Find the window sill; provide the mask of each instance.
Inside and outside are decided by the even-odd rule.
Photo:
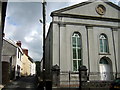
[[[112,55],[109,53],[99,53],[99,55]]]
[[[74,74],[78,74],[80,72],[78,71],[73,71],[70,73]]]

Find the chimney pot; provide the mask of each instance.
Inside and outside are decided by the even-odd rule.
[[[21,41],[17,41],[16,45],[17,44],[20,48],[21,46]]]
[[[23,49],[23,53],[24,52],[27,57],[28,55],[28,49]]]

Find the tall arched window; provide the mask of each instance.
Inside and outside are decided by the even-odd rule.
[[[101,34],[99,38],[100,42],[100,52],[104,53],[108,53],[109,51],[108,44],[108,40],[106,35],[105,34]]]
[[[102,58],[99,63],[102,64],[109,64],[109,62],[104,58]]]
[[[72,43],[73,57],[73,71],[78,71],[79,67],[82,63],[82,46],[81,35],[79,33],[75,32],[72,36]]]

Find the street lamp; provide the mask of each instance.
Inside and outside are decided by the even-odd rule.
[[[46,17],[45,4],[46,4],[45,0],[42,0],[42,4],[43,12],[43,23],[42,21],[43,25],[43,84],[45,88],[45,77],[46,79],[45,74],[45,35],[46,27],[45,29],[46,23]]]

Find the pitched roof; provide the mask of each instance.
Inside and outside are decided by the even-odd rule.
[[[34,62],[34,61],[29,55],[28,58],[33,64]]]
[[[23,54],[23,52],[21,48],[20,46],[19,48],[18,44],[17,46],[15,42],[9,39],[3,38],[3,41],[5,41],[12,45],[13,46],[19,49],[22,54]]]
[[[15,43],[15,42],[9,39],[3,38],[3,41],[5,41],[17,48],[18,47]]]

